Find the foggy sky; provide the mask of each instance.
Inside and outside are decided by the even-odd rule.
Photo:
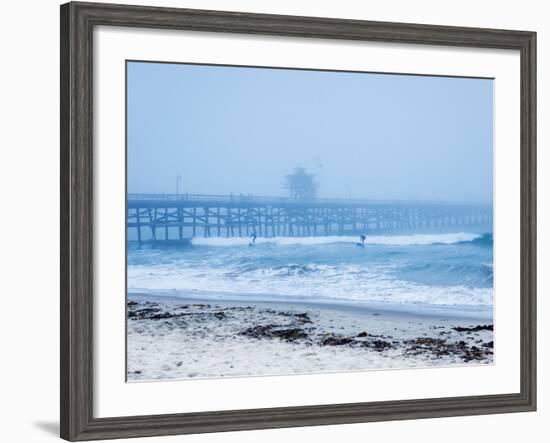
[[[378,199],[405,199],[492,202],[493,100],[493,80],[357,73],[351,73],[128,62],[128,192],[175,193],[177,174],[182,175],[179,192],[214,194],[252,194],[266,196],[284,196],[288,192],[282,188],[283,176],[299,165],[317,176],[319,197],[344,197]]]

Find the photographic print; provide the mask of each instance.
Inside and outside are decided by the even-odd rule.
[[[493,332],[493,79],[380,73],[135,61],[126,61],[127,165],[127,381],[257,376],[493,364],[495,350]]]

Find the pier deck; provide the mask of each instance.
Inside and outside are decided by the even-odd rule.
[[[488,204],[420,201],[388,201],[345,199],[325,199],[299,200],[281,197],[263,197],[240,195],[155,194],[154,194],[127,194],[127,226],[130,231],[135,230],[137,241],[146,239],[161,240],[181,239],[194,236],[241,237],[255,233],[259,237],[337,235],[392,231],[410,229],[478,225],[492,223],[492,206]]]

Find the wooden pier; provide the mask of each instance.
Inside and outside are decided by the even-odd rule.
[[[291,236],[321,236],[384,232],[478,225],[492,223],[492,206],[487,204],[409,201],[378,201],[343,199],[323,199],[299,200],[280,197],[263,197],[236,195],[146,194],[127,194],[127,225],[130,239],[143,240],[174,240],[198,236],[211,237],[238,237],[249,236],[253,233],[260,237]]]

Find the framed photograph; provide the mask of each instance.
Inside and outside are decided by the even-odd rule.
[[[61,437],[70,441],[530,411],[536,409],[536,36],[533,32],[89,3],[69,3],[61,6]]]

